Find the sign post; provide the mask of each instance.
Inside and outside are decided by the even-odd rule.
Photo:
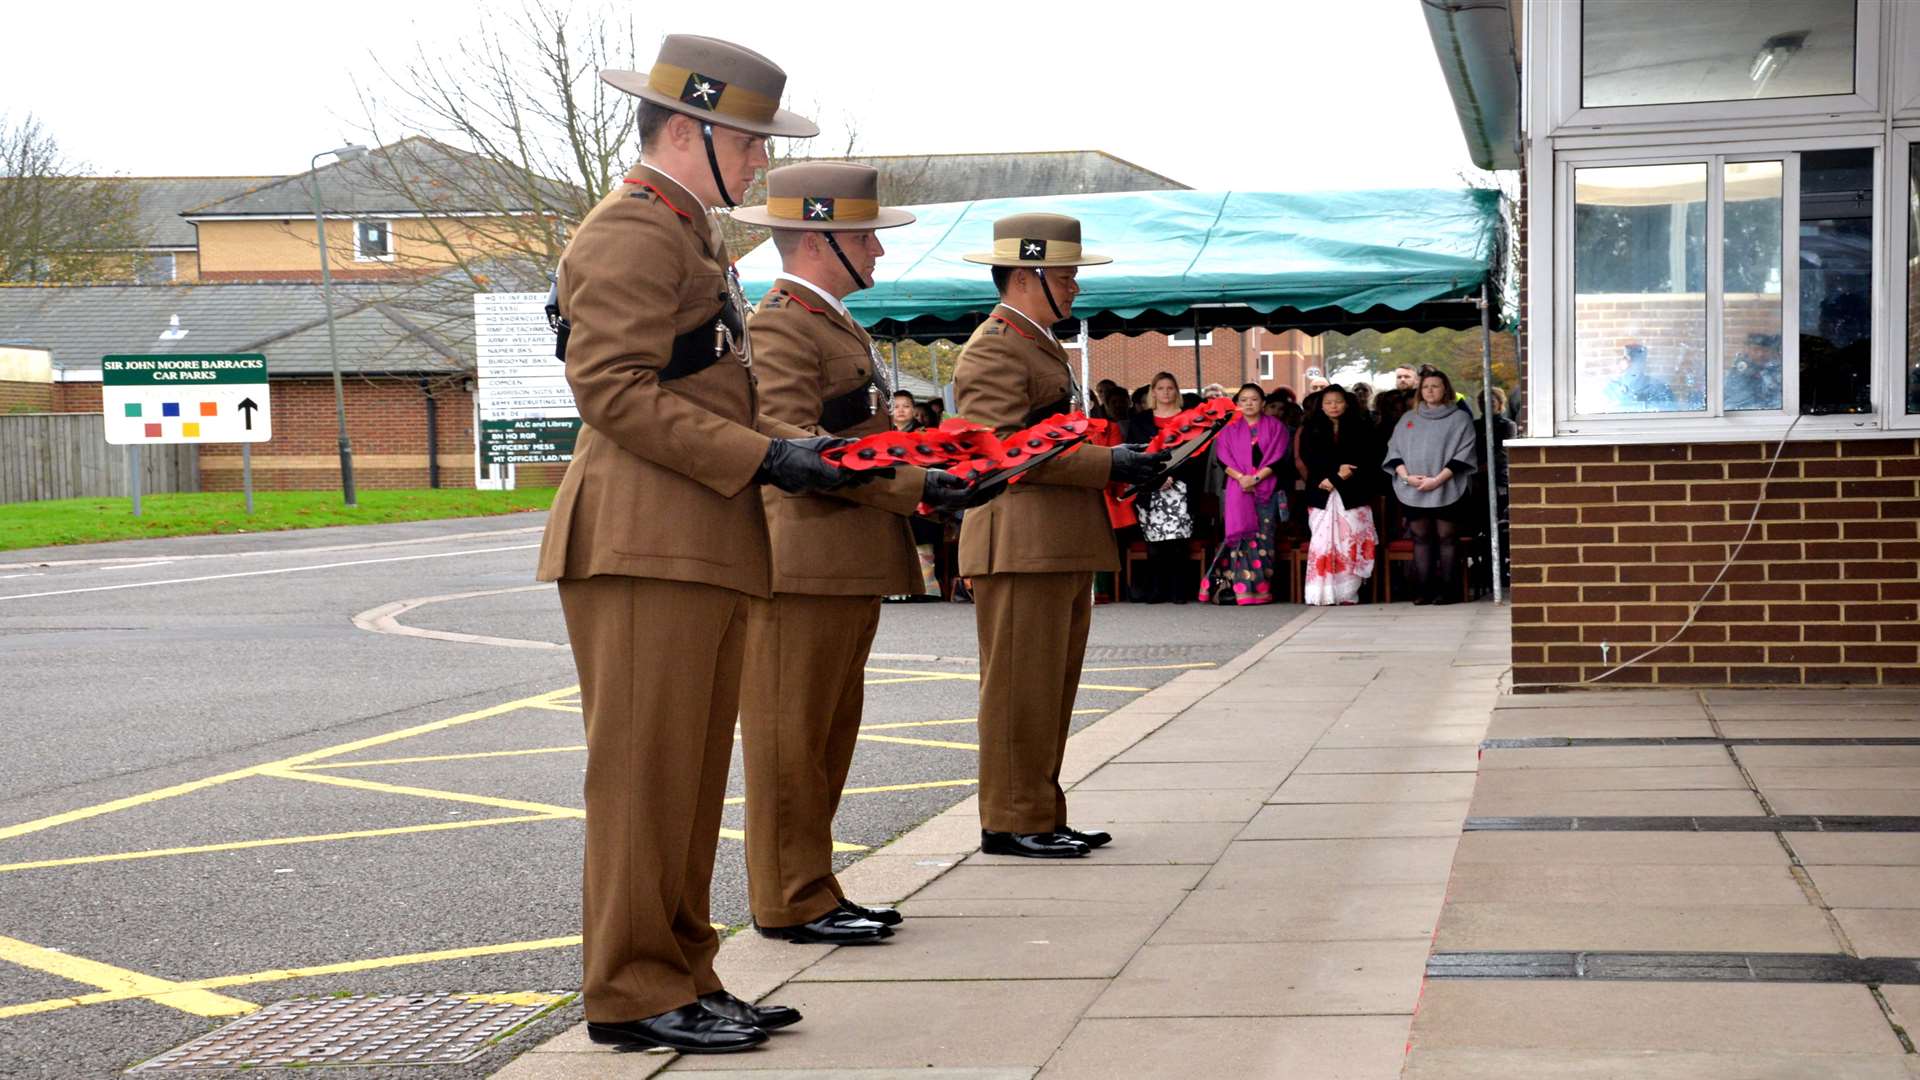
[[[517,464],[548,464],[570,462],[581,421],[561,362],[555,355],[556,336],[546,320],[546,293],[477,293],[474,298],[476,355],[478,364],[476,486],[512,488]]]
[[[248,514],[253,508],[249,444],[271,440],[271,410],[265,356],[258,354],[205,354],[201,355],[127,355],[103,357],[102,399],[107,443],[129,446],[131,461],[130,488],[135,516],[141,513],[140,477],[142,445],[165,443],[242,443],[243,482]]]

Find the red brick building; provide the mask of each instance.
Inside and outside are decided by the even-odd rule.
[[[1174,374],[1185,389],[1194,390],[1214,382],[1231,389],[1253,381],[1269,390],[1283,385],[1302,393],[1308,368],[1324,368],[1321,339],[1296,330],[1277,331],[1258,329],[1243,332],[1221,329],[1201,333],[1197,359],[1192,333],[1170,334],[1111,335],[1093,340],[1088,363],[1092,379],[1110,378],[1130,390],[1148,383],[1160,370]]]
[[[1863,2],[1765,6],[1617,4],[1580,0],[1505,0],[1431,9],[1427,16],[1477,164],[1523,170],[1523,438],[1510,443],[1514,678],[1516,686],[1902,684],[1920,683],[1920,5]],[[1752,41],[1760,51],[1726,63],[1724,43]]]

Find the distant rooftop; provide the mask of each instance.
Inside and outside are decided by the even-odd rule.
[[[574,205],[580,196],[570,186],[418,135],[370,151],[359,161],[329,163],[317,169],[327,210],[355,214],[430,212],[444,213],[518,211]],[[311,180],[315,171],[303,171],[216,196],[184,211],[187,219],[226,216],[277,218],[310,216],[313,211]]]
[[[1062,151],[856,156],[851,159],[872,166],[881,172],[881,199],[893,205],[914,205],[1004,197],[1186,189],[1188,185],[1098,149]]]

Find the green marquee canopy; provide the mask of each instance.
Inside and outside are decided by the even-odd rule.
[[[996,301],[987,268],[963,261],[962,254],[990,250],[993,220],[1009,214],[1044,210],[1080,219],[1086,250],[1114,257],[1111,265],[1082,268],[1076,316],[1087,319],[1093,335],[1220,327],[1322,330],[1468,328],[1480,324],[1473,304],[1483,283],[1494,285],[1502,250],[1499,193],[1485,190],[1400,189],[1301,193],[1158,191],[985,200],[913,207],[916,223],[879,234],[888,251],[877,267],[875,287],[847,298],[852,314],[880,336],[926,339],[965,337]],[[773,244],[762,244],[738,262],[746,292],[755,299],[769,288],[780,267]]]

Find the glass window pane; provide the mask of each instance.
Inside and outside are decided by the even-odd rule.
[[[1724,186],[1722,335],[1726,358],[1723,388],[1725,411],[1777,410],[1783,407],[1781,339],[1783,321],[1782,256],[1783,168],[1781,161],[1726,163]]]
[[[1907,271],[1907,410],[1909,414],[1920,413],[1920,142],[1910,149],[1909,173]]]
[[[1804,414],[1871,412],[1871,379],[1873,151],[1869,149],[1807,151],[1801,155],[1799,249],[1800,281],[1800,405]]]
[[[1688,0],[1684,3],[1658,3],[1647,0],[1583,0],[1581,34],[1582,106],[1603,107],[1782,98],[1852,93],[1854,89],[1855,0]]]
[[[1575,408],[1581,414],[1703,410],[1705,403],[1705,204],[1708,192],[1706,164],[1581,168],[1575,174],[1573,265],[1574,274]]]

